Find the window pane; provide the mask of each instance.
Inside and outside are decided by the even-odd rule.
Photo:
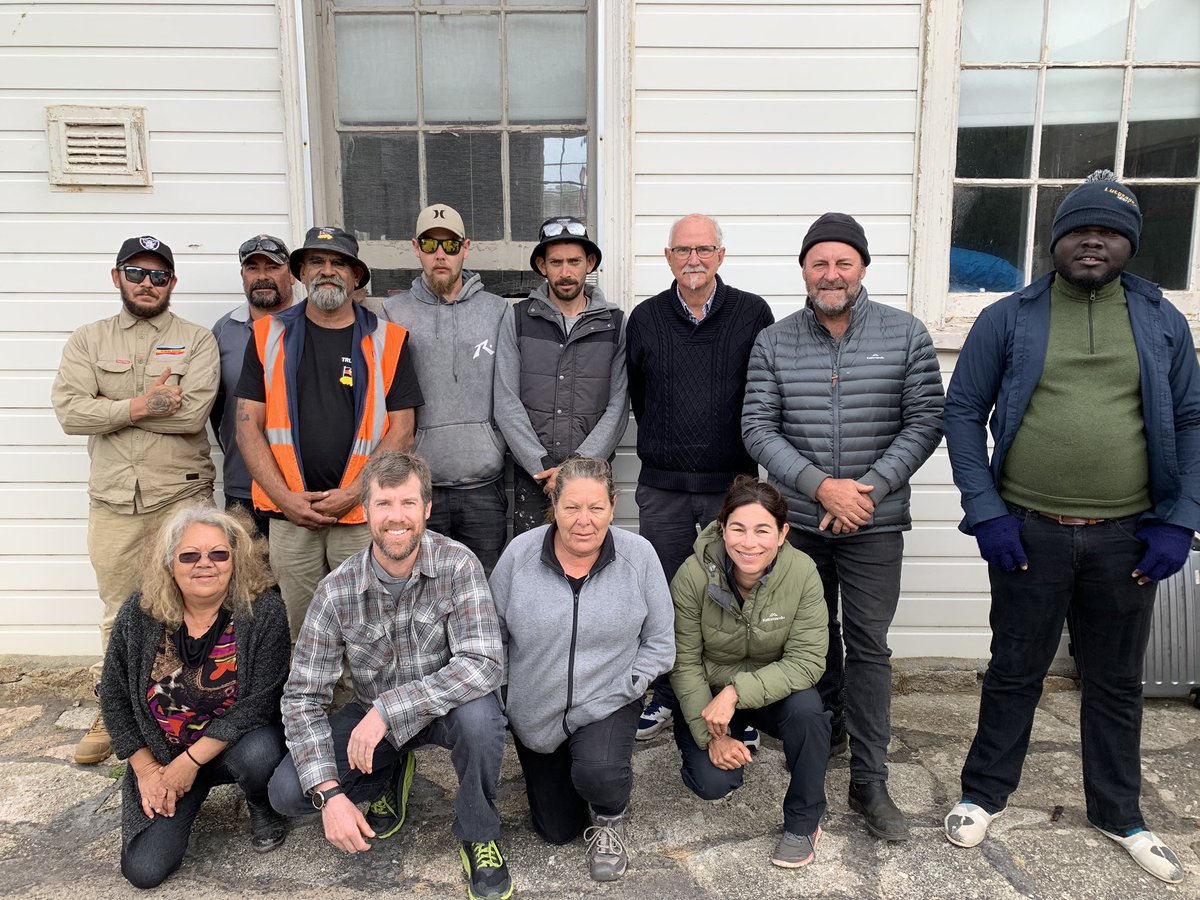
[[[965,0],[962,19],[961,42],[961,57],[964,62],[1010,61],[1015,62],[1036,61],[1040,59],[1043,12],[1043,0]]]
[[[509,15],[506,20],[509,100],[509,121],[515,123],[582,123],[586,121],[587,107],[586,45],[587,17],[583,14],[547,14]]]
[[[542,6],[552,5],[560,7],[571,7],[584,8],[586,5],[586,0],[553,0],[553,2],[548,2],[548,0],[508,0],[508,7],[537,5]]]
[[[413,4],[413,0],[334,0],[335,6],[340,7],[411,7]],[[424,0],[427,4],[429,0]]]
[[[1134,58],[1138,61],[1200,61],[1200,4],[1193,0],[1139,0],[1138,6],[1135,51]]]
[[[1048,69],[1046,73],[1044,107],[1044,123],[1041,144],[1040,175],[1049,178],[1082,178],[1098,168],[1114,168],[1116,143],[1124,74],[1122,69]]]
[[[1172,70],[1150,69],[1134,71],[1124,171],[1127,177],[1196,177],[1200,156],[1200,70]]]
[[[499,17],[474,15],[453,16],[441,15],[423,15],[421,20],[424,102],[424,120],[430,123],[499,123],[501,116]]]
[[[428,203],[445,203],[456,209],[463,216],[468,238],[475,240],[499,240],[503,238],[503,200],[500,158],[500,133],[429,134],[426,138]]]
[[[409,15],[348,15],[335,17],[336,53],[339,119],[344,124],[410,124],[416,122],[417,112],[414,19]]]
[[[418,175],[418,136],[413,133],[383,135],[345,134],[341,135],[341,156],[344,228],[361,240],[406,240],[410,237],[420,206]]]
[[[1065,196],[1078,184],[1072,184],[1067,186],[1044,186],[1038,188],[1033,251],[1032,256],[1032,276],[1037,277],[1053,269],[1049,248],[1051,226],[1055,213]],[[1077,180],[1082,183],[1083,176]]]
[[[1052,0],[1048,24],[1048,60],[1054,62],[1112,61],[1125,59],[1128,25],[1129,0]]]
[[[1132,185],[1143,213],[1143,229],[1138,253],[1130,261],[1128,270],[1151,280],[1170,290],[1188,289],[1188,275],[1191,264],[1190,254],[1196,238],[1192,230],[1197,190],[1195,185]]]
[[[585,134],[577,133],[554,135],[513,133],[510,138],[511,214],[513,240],[522,241],[536,240],[537,228],[548,218],[558,215],[571,215],[586,221],[588,217],[587,190],[587,143]]]
[[[956,292],[989,291],[1012,291],[1023,285],[1022,259],[1029,192],[1028,188],[1000,188],[959,185],[955,187],[950,258],[950,290]]]
[[[1037,75],[1032,71],[1004,71],[966,70],[961,73],[956,176],[967,178],[1002,177],[1029,177],[1031,168],[1033,124],[1036,97]]]

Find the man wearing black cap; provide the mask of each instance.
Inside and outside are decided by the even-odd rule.
[[[1200,521],[1200,371],[1187,322],[1152,283],[1123,271],[1139,245],[1142,215],[1133,191],[1102,170],[1066,196],[1053,221],[1050,248],[1055,271],[983,310],[965,342],[946,397],[946,433],[951,464],[966,516],[960,528],[975,537],[990,570],[992,655],[983,683],[977,732],[962,772],[962,798],[945,819],[946,836],[957,846],[979,845],[1018,785],[1043,680],[1059,648],[1065,619],[1081,681],[1081,747],[1087,819],[1155,877],[1173,884],[1185,876],[1177,856],[1146,827],[1139,805],[1143,662],[1158,583],[1183,567]],[[989,462],[986,427],[995,444]]]
[[[266,315],[282,311],[292,305],[295,280],[289,269],[289,251],[283,240],[267,234],[259,234],[242,243],[238,251],[243,287],[247,300],[220,318],[212,329],[220,350],[221,366],[221,383],[211,415],[213,429],[223,450],[223,487],[226,508],[241,507],[249,512],[262,535],[267,536],[269,519],[254,510],[251,495],[251,479],[236,441],[236,404],[233,398],[241,372],[247,344],[251,338],[254,322]]]
[[[182,507],[211,500],[215,473],[205,426],[218,385],[218,349],[210,331],[176,316],[168,309],[176,280],[171,248],[149,235],[127,239],[121,246],[111,273],[113,285],[120,291],[123,309],[117,315],[79,327],[68,339],[51,393],[55,412],[65,433],[87,435],[90,461],[88,547],[104,609],[100,626],[102,652],[107,648],[114,616],[138,583],[143,554],[163,524]],[[111,754],[110,739],[100,716],[75,749],[75,760],[83,765],[101,762]],[[99,663],[91,671],[97,684],[101,675]]]
[[[287,610],[294,643],[318,582],[345,559],[367,546],[371,539],[361,503],[360,471],[370,456],[381,450],[408,450],[414,436],[415,410],[423,401],[407,346],[407,330],[381,319],[351,300],[352,293],[369,282],[369,269],[358,257],[358,240],[337,227],[314,227],[307,232],[304,246],[289,255],[290,272],[304,283],[309,299],[284,311],[255,321],[237,388],[237,442],[253,480],[251,492],[255,508],[272,519],[269,535],[271,561]]]
[[[544,524],[545,507],[560,464],[573,455],[610,460],[627,425],[628,413],[623,316],[617,307],[607,304],[599,288],[585,285],[585,279],[601,262],[601,252],[580,220],[566,216],[548,219],[540,228],[539,240],[530,257],[530,267],[547,281],[506,312],[500,328],[496,357],[494,396],[496,418],[514,458],[514,535]]]
[[[826,670],[817,687],[833,720],[832,753],[851,747],[849,807],[863,814],[869,832],[885,840],[907,840],[908,824],[888,794],[886,754],[890,738],[891,666],[887,635],[899,598],[904,531],[911,528],[909,480],[939,444],[942,432],[943,390],[936,354],[925,326],[909,313],[871,301],[862,283],[871,259],[862,225],[846,214],[826,213],[815,221],[804,238],[799,258],[808,297],[807,306],[760,333],[750,357],[742,423],[744,444],[787,499],[791,527],[787,538],[816,562],[824,584],[830,631]]]

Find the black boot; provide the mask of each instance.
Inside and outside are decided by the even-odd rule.
[[[896,806],[888,794],[886,783],[881,781],[869,782],[860,782],[852,781],[849,788],[849,806],[851,810],[861,813],[864,817],[866,826],[869,832],[879,838],[890,841],[905,841],[909,839],[909,829],[903,814]]]
[[[849,736],[844,724],[839,725],[835,725],[831,732],[830,747],[830,759],[840,756],[848,750],[849,746]]]
[[[251,843],[253,849],[260,854],[272,851],[284,841],[286,834],[286,818],[275,811],[267,799],[255,800],[247,799],[247,805],[249,814]]]

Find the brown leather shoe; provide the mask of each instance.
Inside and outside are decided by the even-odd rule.
[[[83,765],[92,765],[100,763],[109,757],[112,752],[110,736],[100,714],[97,715],[91,728],[81,739],[75,749],[74,758],[76,763]]]

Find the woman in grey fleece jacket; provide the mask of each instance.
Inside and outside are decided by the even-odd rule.
[[[607,462],[579,457],[562,464],[552,495],[554,522],[516,537],[502,555],[490,582],[507,648],[507,713],[524,774],[535,830],[553,844],[567,843],[585,829],[590,873],[595,880],[617,880],[625,871],[624,821],[632,785],[631,760],[642,698],[649,682],[671,668],[674,660],[673,609],[666,581],[654,550],[646,539],[611,526],[615,493]]]

